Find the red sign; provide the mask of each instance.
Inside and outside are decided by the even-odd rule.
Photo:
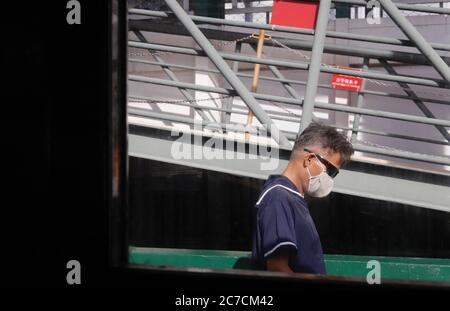
[[[305,1],[283,0],[276,0],[273,4],[272,15],[271,20],[271,24],[285,26],[313,29],[314,29],[316,24],[317,15],[318,11],[319,1]]]
[[[339,74],[333,74],[332,77],[332,81],[331,83],[333,88],[338,89],[342,89],[354,91],[360,91],[363,79],[363,78],[358,77]]]

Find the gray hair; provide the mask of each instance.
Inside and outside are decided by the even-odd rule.
[[[343,163],[343,164],[347,163],[354,152],[352,144],[348,141],[346,137],[340,133],[333,127],[315,122],[312,122],[296,139],[291,155],[291,159],[295,158],[299,152],[302,152],[306,148],[316,145],[318,145],[325,149],[340,153]]]

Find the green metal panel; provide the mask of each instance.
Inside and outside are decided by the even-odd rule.
[[[335,3],[336,14],[336,18],[350,18],[350,5],[341,3]]]
[[[248,253],[246,252],[219,251],[211,250],[197,250],[175,249],[145,248],[139,248],[131,247],[129,251],[129,262],[133,264],[147,264],[154,265],[177,266],[188,266],[206,268],[233,268],[240,258],[248,257]]]
[[[190,3],[190,9],[194,10],[195,15],[211,17],[218,18],[224,18],[225,14],[225,8],[224,1],[222,0],[218,1],[200,0],[191,0]]]
[[[365,256],[343,255],[325,255],[325,262],[328,275],[358,277],[365,278],[369,270],[366,263],[371,260],[376,260],[380,262],[382,279],[391,279],[429,281],[450,282],[450,259],[395,257]],[[231,269],[235,268],[244,269],[249,269],[249,252],[235,251],[209,250],[176,249],[156,248],[149,248],[129,247],[129,264],[138,264],[164,266],[185,266],[201,268]]]

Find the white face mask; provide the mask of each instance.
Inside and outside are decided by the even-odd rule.
[[[309,184],[308,189],[306,192],[309,196],[321,198],[327,196],[331,191],[334,184],[334,180],[327,174],[325,168],[319,175],[315,176],[311,176],[311,174],[308,167],[307,168],[308,172],[310,176],[309,179]],[[315,159],[318,161],[320,160]]]

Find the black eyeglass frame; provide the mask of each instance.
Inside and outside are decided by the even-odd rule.
[[[336,177],[339,172],[339,169],[329,161],[319,154],[312,151],[306,148],[304,148],[304,151],[314,154],[319,160],[324,166],[325,164],[327,174],[331,177],[333,178]]]

